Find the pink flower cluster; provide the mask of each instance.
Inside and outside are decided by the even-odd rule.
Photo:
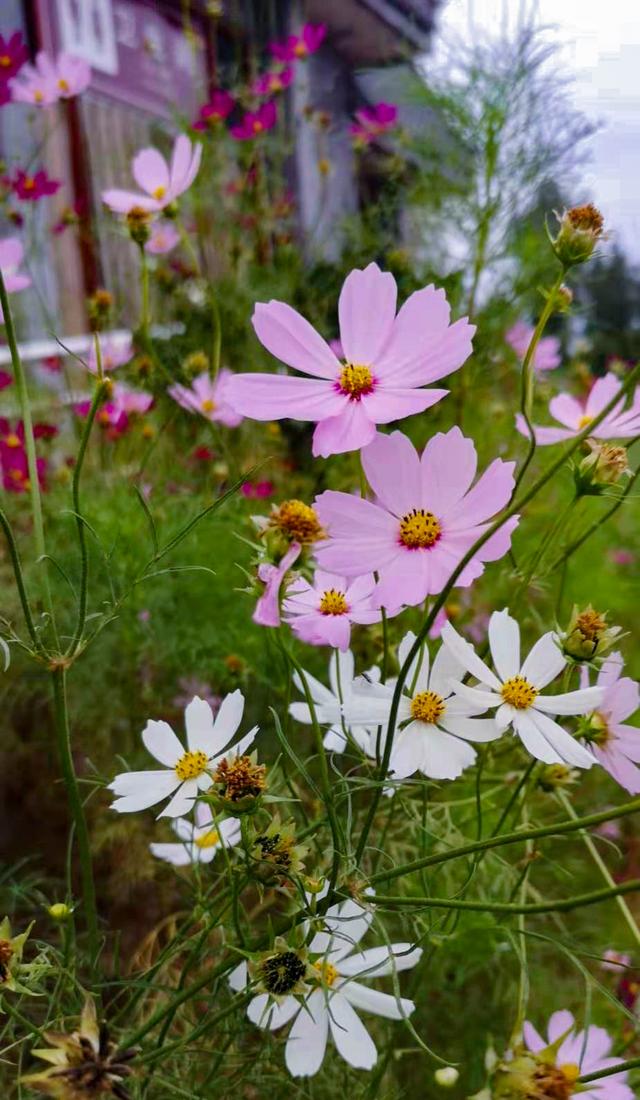
[[[96,420],[106,431],[107,438],[115,440],[126,432],[131,424],[131,419],[145,414],[153,404],[153,397],[146,393],[134,389],[122,383],[114,383],[109,398],[102,406],[98,412]],[[75,411],[78,416],[87,417],[91,402],[87,400],[76,404]]]
[[[613,373],[609,373],[594,382],[586,399],[581,401],[567,393],[558,394],[549,402],[549,413],[563,426],[559,428],[536,426],[534,430],[537,444],[544,446],[567,440],[582,432],[595,419],[622,388],[622,382]],[[635,390],[630,405],[625,408],[625,399],[622,395],[618,404],[592,431],[593,438],[609,440],[634,437],[640,434],[640,385]],[[517,429],[526,436],[530,435],[522,417],[519,413],[516,419]]]
[[[11,98],[10,82],[18,73],[28,59],[28,51],[20,31],[16,31],[8,39],[0,35],[0,106],[10,102]]]
[[[536,347],[533,358],[533,366],[536,371],[543,372],[557,368],[561,364],[560,342],[555,336],[550,336],[541,338]],[[506,334],[505,339],[520,359],[524,359],[535,330],[524,321],[518,321]]]
[[[84,60],[62,52],[54,59],[44,52],[39,52],[33,65],[29,63],[19,66],[19,72],[8,81],[13,101],[24,103],[39,107],[48,107],[62,99],[70,99],[82,93],[89,85],[91,78],[91,68]]]

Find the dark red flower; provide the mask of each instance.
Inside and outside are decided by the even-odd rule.
[[[3,370],[0,370],[0,390],[5,389],[13,383],[13,378],[11,374]]]
[[[55,194],[61,186],[61,182],[50,178],[44,170],[39,171],[32,176],[22,169],[18,169],[10,184],[12,190],[17,197],[24,201],[36,201],[43,197]]]
[[[199,131],[215,128],[228,117],[234,107],[234,100],[228,92],[221,90],[215,90],[212,94],[209,102],[200,107],[198,117],[192,124],[192,128]]]
[[[8,80],[16,75],[28,58],[28,50],[24,42],[20,31],[15,31],[7,40],[0,34],[0,82],[7,86]]]

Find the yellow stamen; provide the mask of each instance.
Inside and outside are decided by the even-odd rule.
[[[432,513],[423,509],[415,509],[403,516],[400,525],[400,541],[406,546],[412,549],[419,548],[430,548],[439,539],[442,532],[442,527],[437,517]]]
[[[206,398],[201,402],[201,407],[203,412],[210,412],[214,411],[216,407],[216,403],[210,398]]]
[[[580,1076],[580,1067],[574,1063],[567,1063],[569,1064],[564,1064],[559,1067],[560,1070],[570,1084],[575,1084]]]
[[[31,177],[26,177],[23,181],[22,185],[24,190],[33,190],[35,187],[35,180]]]
[[[253,121],[252,126],[253,132],[257,134],[263,131],[264,128],[263,123],[256,119]]]
[[[43,93],[39,90],[34,91],[34,102],[39,103],[43,101],[44,97]]]
[[[175,765],[175,772],[179,779],[183,781],[190,779],[198,778],[205,770],[207,762],[207,756],[205,752],[201,751],[186,751]]]
[[[504,682],[501,690],[501,694],[504,701],[515,708],[521,710],[525,710],[533,704],[538,692],[524,677],[518,675]]]
[[[10,435],[5,436],[4,441],[5,445],[10,448],[19,448],[21,445],[21,441],[17,434],[13,433],[8,434]]]
[[[319,606],[320,612],[325,615],[340,615],[345,614],[348,610],[348,605],[344,594],[333,589],[325,591],[322,595]]]
[[[296,499],[291,499],[282,503],[277,509],[272,512],[269,522],[270,526],[276,526],[292,539],[302,543],[311,543],[322,537],[323,533],[317,514],[312,506]]]
[[[371,393],[373,389],[373,376],[368,366],[359,364],[346,363],[342,369],[339,380],[340,388],[343,393],[348,394],[351,399],[358,400],[364,395]]]
[[[11,66],[11,57],[5,54],[0,56],[0,67],[7,68]]]
[[[323,960],[318,960],[312,965],[318,974],[320,983],[330,988],[334,985],[339,975],[338,971],[330,962]]]
[[[220,839],[219,833],[216,829],[212,829],[202,836],[195,838],[195,845],[200,849],[209,849],[214,847],[219,843]]]
[[[167,188],[164,186],[158,186],[152,193],[152,197],[157,200],[161,200],[165,196]]]
[[[304,58],[307,56],[308,52],[306,45],[302,42],[298,42],[294,47],[293,51],[294,55],[298,58]]]
[[[434,692],[430,691],[426,691],[417,694],[413,699],[411,703],[411,714],[414,719],[429,724],[434,724],[442,717],[446,709],[446,705],[441,696]]]
[[[594,418],[585,414],[580,419],[578,423],[578,429],[582,430],[590,424]]]
[[[68,82],[64,78],[60,78],[57,83],[58,89],[63,92],[68,92],[70,89]]]

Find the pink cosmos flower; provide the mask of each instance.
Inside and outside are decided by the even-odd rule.
[[[533,366],[536,371],[543,372],[557,368],[561,364],[560,342],[554,335],[541,338],[536,348],[533,359]],[[507,342],[521,359],[524,358],[535,329],[523,321],[518,321],[507,332],[505,338]]]
[[[560,1010],[550,1017],[548,1028],[548,1041],[544,1040],[529,1021],[524,1024],[524,1037],[527,1048],[534,1053],[539,1053],[566,1034],[557,1051],[555,1065],[566,1073],[569,1086],[574,1086],[577,1077],[610,1068],[621,1063],[622,1059],[609,1057],[613,1041],[604,1029],[593,1025],[584,1031],[576,1031],[575,1017],[568,1010]],[[579,1093],[581,1100],[634,1100],[633,1092],[627,1083],[629,1074],[625,1071],[594,1082]]]
[[[283,607],[284,617],[298,637],[310,645],[328,645],[346,652],[350,644],[351,623],[368,624],[380,621],[381,610],[371,602],[376,583],[372,574],[366,574],[351,580],[317,569],[311,584],[301,576],[289,586]]]
[[[96,418],[98,423],[110,430],[113,438],[125,432],[129,425],[130,416],[142,415],[148,411],[153,404],[153,396],[143,392],[135,390],[122,383],[113,383],[110,399],[101,406]],[[87,400],[74,404],[74,410],[78,416],[87,417],[91,403]]]
[[[303,26],[300,35],[290,35],[281,43],[275,42],[271,43],[269,48],[273,56],[279,61],[283,63],[305,58],[317,51],[326,37],[327,29],[326,24],[314,24],[308,23]]]
[[[566,393],[560,393],[549,402],[549,410],[552,416],[565,427],[559,428],[534,426],[536,442],[542,446],[552,444],[572,438],[585,428],[615,396],[623,383],[611,372],[595,381],[584,403]],[[593,437],[607,440],[631,437],[640,434],[640,385],[635,389],[630,408],[624,409],[624,397],[620,402],[593,431]],[[522,417],[519,413],[516,419],[516,426],[521,433],[528,437],[529,433]]]
[[[211,422],[219,422],[229,427],[237,427],[243,418],[232,406],[228,399],[228,391],[229,381],[232,376],[230,370],[222,369],[214,381],[206,370],[194,379],[190,387],[178,384],[168,387],[168,393],[176,402],[189,411],[199,413]]]
[[[199,143],[194,146],[186,136],[181,134],[175,140],[170,163],[154,147],[146,148],[137,153],[132,162],[132,173],[136,182],[144,193],[113,189],[102,192],[102,201],[114,212],[127,214],[134,206],[151,212],[160,211],[173,202],[191,186],[199,170],[202,154],[202,147]]]
[[[259,625],[270,627],[278,627],[280,623],[280,590],[286,574],[299,556],[302,548],[300,543],[294,541],[277,566],[270,563],[262,563],[258,568],[258,577],[265,585],[265,590],[258,600],[252,616],[253,621]]]
[[[235,139],[240,141],[251,140],[272,129],[276,125],[277,117],[276,103],[272,100],[261,105],[256,112],[245,112],[241,124],[230,127],[230,133]]]
[[[28,59],[29,54],[20,31],[15,31],[10,38],[5,38],[0,34],[0,82],[6,84],[11,78],[15,77],[24,64]]]
[[[603,663],[596,681],[597,686],[604,688],[604,697],[601,705],[590,717],[590,748],[597,759],[613,778],[631,794],[640,793],[640,731],[637,727],[625,724],[625,720],[632,716],[640,705],[640,694],[638,684],[628,677],[621,677],[624,662],[621,654],[617,652],[607,657]],[[583,666],[581,670],[581,687],[589,687],[589,676],[587,668]]]
[[[204,104],[200,107],[198,117],[191,125],[194,130],[202,131],[215,128],[228,117],[234,106],[234,100],[228,92],[218,89],[213,92],[208,103]]]
[[[621,548],[610,550],[607,555],[612,563],[618,566],[628,566],[634,564],[635,560],[635,554],[629,550]]]
[[[274,492],[274,485],[272,481],[268,480],[263,480],[255,483],[249,482],[244,482],[241,487],[241,492],[246,498],[253,499],[263,499],[271,497]]]
[[[632,962],[631,956],[627,953],[623,953],[613,949],[607,949],[604,953],[603,958],[600,965],[602,970],[617,972],[623,971],[631,968]]]
[[[398,430],[389,435],[379,434],[361,453],[365,474],[377,498],[375,502],[328,489],[314,502],[322,525],[328,531],[328,540],[317,547],[316,556],[321,567],[352,577],[365,571],[378,572],[379,580],[374,597],[375,605],[396,608],[403,604],[412,606],[441,591],[455,567],[488,525],[488,521],[507,504],[513,491],[515,463],[496,459],[471,488],[478,462],[475,446],[456,426],[446,433],[437,433],[426,445],[421,458],[408,438]],[[520,517],[512,517],[482,547],[465,568],[455,584],[467,588],[484,570],[483,562],[499,560],[509,549],[511,535]]]
[[[27,454],[24,445],[24,427],[20,421],[14,428],[6,418],[0,418],[0,468],[2,475],[2,484],[4,489],[9,492],[19,493],[28,492],[30,485]],[[46,482],[47,462],[45,458],[37,458],[36,462],[39,482],[41,489],[46,490]]]
[[[104,372],[108,373],[127,363],[132,359],[134,352],[130,341],[123,342],[107,338],[100,341],[102,368]],[[91,373],[97,374],[97,362],[94,344],[92,342],[88,355],[87,367]]]
[[[19,270],[23,261],[24,249],[22,242],[16,237],[11,237],[0,240],[0,268],[7,293],[16,293],[25,289],[31,285],[31,278]],[[0,305],[0,324],[3,320],[3,313]]]
[[[270,96],[280,93],[290,86],[293,80],[294,74],[294,68],[290,65],[280,69],[271,70],[258,76],[251,86],[251,93],[256,96]]]
[[[356,122],[350,125],[349,130],[357,145],[366,145],[380,136],[393,130],[397,123],[398,109],[396,105],[383,102],[356,111]]]
[[[459,369],[471,353],[471,339],[476,329],[465,318],[449,325],[450,311],[444,291],[429,286],[411,294],[396,316],[396,284],[392,273],[383,273],[374,262],[365,269],[352,271],[344,282],[339,301],[340,337],[346,359],[339,361],[324,340],[301,315],[284,302],[257,303],[252,321],[258,338],[271,354],[313,378],[258,373],[235,375],[230,386],[230,401],[243,415],[259,420],[295,419],[316,421],[312,454],[324,457],[365,447],[374,437],[377,424],[385,424],[425,410],[445,396],[448,390],[420,388]]]
[[[92,71],[86,61],[62,52],[55,60],[43,51],[37,54],[34,65],[25,64],[18,77],[9,81],[13,100],[40,106],[48,106],[60,99],[68,99],[80,94],[89,86]]]
[[[44,170],[40,170],[33,175],[29,174],[22,169],[18,169],[14,177],[9,182],[11,189],[16,196],[23,201],[36,201],[43,197],[55,194],[61,186],[61,182],[50,178]]]
[[[170,221],[162,221],[154,224],[151,228],[151,235],[145,245],[145,251],[151,254],[165,254],[169,252],[179,243],[180,237],[178,231]]]

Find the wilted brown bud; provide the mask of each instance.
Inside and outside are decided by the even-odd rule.
[[[126,216],[126,222],[131,239],[140,246],[144,246],[151,236],[151,213],[142,208],[134,206],[129,211]]]
[[[554,250],[561,263],[567,268],[587,261],[591,256],[598,242],[602,238],[604,225],[602,216],[595,206],[590,203],[582,206],[572,208],[565,212],[560,220],[560,227],[556,237],[551,239]]]
[[[252,754],[221,760],[214,775],[214,782],[208,793],[223,810],[232,813],[243,813],[254,809],[266,785],[266,766],[257,764],[256,755]]]
[[[224,658],[224,663],[228,671],[233,675],[241,675],[245,670],[246,664],[242,657],[235,654],[230,654]]]

